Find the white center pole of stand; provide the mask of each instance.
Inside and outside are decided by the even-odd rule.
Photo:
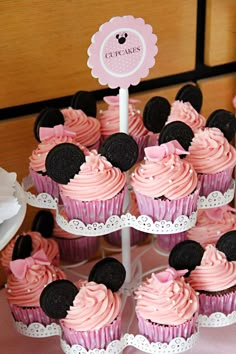
[[[130,283],[131,279],[131,259],[130,238],[130,228],[128,227],[121,230],[121,234],[122,240],[121,238],[122,248],[122,262],[126,270],[126,283]],[[128,114],[128,89],[119,88],[119,103],[120,125],[120,132],[127,133],[128,135],[128,127],[129,123]],[[126,197],[124,203],[125,207],[128,203],[129,196],[127,192]]]

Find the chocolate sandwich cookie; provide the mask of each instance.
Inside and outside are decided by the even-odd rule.
[[[176,95],[175,100],[177,100],[185,102],[189,102],[192,106],[197,112],[200,112],[202,106],[203,100],[202,92],[198,86],[190,84],[186,84],[178,91]]]
[[[222,109],[218,109],[211,113],[207,120],[206,125],[206,127],[214,127],[220,129],[223,133],[226,139],[230,142],[231,142],[236,132],[236,119],[233,113],[229,111]]]
[[[33,220],[31,230],[39,232],[44,238],[50,238],[52,235],[53,230],[54,226],[54,218],[51,212],[47,210],[40,210],[35,216]]]
[[[38,142],[39,141],[40,143],[39,131],[40,127],[47,127],[51,128],[57,125],[61,125],[60,124],[64,125],[64,117],[60,110],[55,108],[49,107],[41,111],[37,117],[34,124],[34,135]]]
[[[30,235],[20,235],[17,239],[14,246],[12,254],[12,260],[23,259],[30,257],[33,249],[32,243],[32,239]]]
[[[184,148],[187,152],[191,144],[191,142],[194,136],[194,134],[192,130],[188,125],[183,122],[179,121],[173,121],[175,122],[171,122],[164,126],[164,127],[161,131],[159,137],[159,145],[166,143],[173,140],[177,140],[183,148]]]
[[[153,132],[154,133],[158,133],[161,131],[165,124],[170,113],[170,108],[171,108],[170,104],[166,98],[159,96],[155,96],[150,99],[146,104],[144,108],[143,115],[143,121],[144,125],[148,130]]]
[[[95,98],[91,92],[85,91],[78,91],[72,96],[71,101],[71,106],[72,108],[77,110],[81,110],[89,117],[96,117],[97,113],[97,107]]]
[[[228,261],[236,261],[236,230],[232,230],[222,235],[219,239],[216,244],[216,248],[220,251],[224,253],[226,256]]]

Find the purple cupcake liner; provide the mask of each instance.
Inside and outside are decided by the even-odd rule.
[[[99,248],[100,243],[99,242],[99,237],[90,237],[80,236],[76,238],[68,239],[70,238],[65,238],[55,237],[56,236],[52,237],[55,239],[58,244],[60,253],[60,256],[61,260],[70,262],[74,263],[83,261],[89,259],[94,256]]]
[[[139,210],[141,214],[147,215],[155,220],[159,221],[164,220],[174,222],[176,218],[182,215],[189,216],[197,210],[197,205],[199,193],[198,187],[191,195],[175,200],[164,200],[160,198],[156,199],[143,195],[135,191],[136,196]]]
[[[96,222],[105,223],[108,218],[112,215],[121,215],[126,191],[125,187],[121,192],[114,197],[110,199],[101,201],[82,201],[76,200],[66,197],[61,194],[61,198],[64,206],[65,211],[69,219],[78,219],[87,224]]]
[[[102,349],[106,348],[109,343],[115,340],[120,339],[121,335],[121,318],[120,316],[115,320],[114,320],[112,324],[105,326],[101,329],[86,331],[75,331],[71,329],[66,328],[63,324],[63,320],[61,321],[62,333],[62,338],[71,346],[74,344],[78,344],[82,346],[88,350],[97,348]]]
[[[197,319],[198,315],[196,313],[190,320],[186,321],[182,324],[178,325],[165,325],[155,324],[149,321],[144,319],[140,316],[138,316],[138,321],[139,333],[146,337],[150,342],[154,342],[169,343],[173,339],[177,337],[181,337],[185,339],[189,338],[193,334],[197,332]]]
[[[226,315],[228,315],[234,311],[236,311],[236,291],[234,292],[230,292],[227,294],[212,295],[208,295],[201,293],[200,292],[199,299],[199,314],[209,316],[213,313],[218,312],[224,313]]]
[[[36,322],[46,326],[52,323],[58,323],[53,319],[47,316],[40,307],[21,307],[17,305],[11,304],[9,304],[14,320],[17,322],[21,322],[27,325],[31,324]]]
[[[31,168],[30,170],[30,174],[32,178],[37,193],[47,193],[53,197],[53,198],[57,197],[58,199],[59,195],[59,188],[58,184],[54,181],[48,176],[47,175],[43,175],[34,171]]]
[[[143,160],[145,155],[144,151],[144,147],[145,148],[149,146],[149,143],[150,135],[144,135],[146,136],[141,136],[139,137],[133,136],[133,138],[136,142],[138,146],[139,152],[137,162]]]
[[[159,248],[164,251],[169,252],[170,252],[175,245],[187,239],[186,232],[185,230],[184,232],[182,232],[174,234],[160,234],[156,235],[156,239],[155,241],[157,248]]]
[[[199,181],[201,182],[201,186],[200,190],[199,195],[207,197],[211,192],[218,191],[222,193],[222,194],[226,192],[229,188],[231,183],[232,177],[233,169],[228,169],[224,171],[219,173],[213,174],[199,174]]]
[[[148,238],[149,234],[135,229],[134,228],[130,228],[130,245],[131,247],[137,244],[143,243],[147,238]],[[104,236],[104,239],[110,244],[119,247],[121,247],[122,243],[122,238],[121,240],[122,235],[121,230],[117,230],[119,231],[116,231]]]

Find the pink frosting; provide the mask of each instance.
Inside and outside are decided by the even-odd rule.
[[[27,232],[25,232],[21,234],[21,236],[30,235],[32,239],[32,245],[33,249],[32,251],[32,255],[41,249],[43,249],[47,257],[51,262],[56,258],[59,256],[59,249],[57,244],[55,240],[51,239],[46,239],[42,237],[40,233],[31,231]],[[12,260],[12,255],[14,246],[16,241],[19,236],[18,234],[14,239],[11,240],[2,252],[1,262],[4,268],[8,268],[11,260]]]
[[[203,129],[204,128],[206,123],[206,119],[194,109],[190,103],[189,102],[177,101],[179,100],[172,102],[170,114],[167,120],[166,124],[167,124],[174,121],[181,121],[185,123],[189,126],[190,126],[194,133],[199,129]]]
[[[40,306],[39,299],[42,291],[46,285],[55,280],[60,279],[65,279],[65,275],[63,271],[56,267],[50,264],[43,250],[40,250],[33,255],[35,256],[29,257],[23,260],[19,259],[10,262],[10,268],[12,273],[9,276],[7,280],[6,291],[6,295],[9,303],[12,304],[29,307]]]
[[[40,128],[40,135],[43,140],[41,142],[35,150],[33,150],[32,154],[29,158],[30,162],[30,168],[35,171],[42,172],[46,171],[45,165],[45,161],[48,153],[52,148],[59,144],[64,143],[71,143],[75,144],[86,154],[88,150],[82,145],[76,142],[74,133],[69,130],[64,128],[61,124],[52,128]]]
[[[233,168],[236,164],[236,151],[234,147],[230,144],[224,136],[222,132],[217,128],[205,128],[203,131],[199,130],[195,135],[193,139],[189,148],[190,153],[185,159],[192,164],[198,173],[212,174],[224,171],[224,170]]]
[[[136,192],[138,192],[148,197],[157,198],[164,196],[170,200],[175,200],[186,196],[192,193],[195,189],[197,185],[197,174],[194,170],[191,164],[186,161],[186,159],[182,159],[177,155],[185,153],[183,149],[176,141],[173,141],[168,143],[148,148],[145,149],[146,159],[143,163],[139,164],[134,173],[131,175],[130,182]]]
[[[65,120],[65,126],[76,133],[75,140],[84,146],[89,147],[93,145],[98,142],[101,136],[100,128],[100,124],[99,120],[88,116],[81,110],[76,110],[71,107],[61,110]]]
[[[187,231],[187,238],[199,242],[204,248],[207,244],[211,244],[215,245],[220,236],[227,232],[232,230],[236,230],[236,209],[231,208],[230,206],[226,205],[218,208],[206,209],[198,210],[197,221],[196,225]]]
[[[104,157],[99,154],[93,149],[85,158],[86,161],[81,166],[80,172],[74,176],[67,185],[61,185],[60,190],[62,194],[76,200],[86,201],[99,200],[105,200],[110,199],[117,195],[124,187],[126,183],[126,177],[125,173],[121,172],[119,168],[113,167],[109,161]]]
[[[206,291],[215,292],[225,290],[231,287],[236,285],[236,261],[228,262],[225,254],[216,249],[213,245],[207,245],[200,265],[195,268],[190,274],[187,280],[194,289],[201,291]]]
[[[108,96],[104,97],[104,101],[108,104],[107,110],[101,112],[99,118],[101,125],[101,134],[104,136],[109,136],[112,134],[119,132],[119,124],[120,120],[119,115],[119,96]],[[143,122],[142,115],[140,111],[136,109],[134,104],[140,101],[130,99],[129,102],[128,109],[129,123],[128,130],[130,135],[134,137],[139,137],[147,135],[149,131],[144,127]]]
[[[194,314],[198,311],[198,299],[196,294],[192,287],[185,283],[183,276],[188,270],[177,271],[169,267],[164,271],[156,274],[152,274],[150,278],[140,285],[134,294],[137,300],[136,311],[138,315],[147,320],[149,320],[155,323],[167,325],[179,325],[191,319]]]
[[[121,301],[120,297],[118,293],[114,293],[103,284],[98,284],[94,282],[89,282],[83,284],[75,298],[73,304],[67,312],[66,318],[62,320],[63,325],[76,331],[86,331],[99,329],[105,326],[110,324],[117,318],[120,313],[121,309]]]

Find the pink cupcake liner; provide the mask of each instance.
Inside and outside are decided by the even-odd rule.
[[[58,199],[59,195],[59,188],[58,184],[54,181],[48,176],[47,175],[43,175],[34,171],[31,168],[30,170],[30,174],[33,180],[34,185],[37,192],[38,193],[47,193],[53,197],[53,198],[57,197]]]
[[[164,251],[169,252],[170,252],[175,245],[187,239],[186,232],[185,230],[184,232],[182,232],[174,234],[161,234],[156,235],[156,239],[155,244],[156,242],[157,247]]]
[[[197,332],[197,313],[192,318],[192,319],[187,321],[182,324],[178,325],[166,325],[154,324],[151,322],[142,318],[141,316],[136,316],[138,317],[138,321],[139,333],[145,336],[150,342],[154,342],[169,343],[173,339],[177,337],[181,337],[185,339],[189,338],[193,334]]]
[[[78,344],[82,346],[88,350],[97,348],[102,349],[106,348],[109,343],[115,340],[120,339],[121,335],[121,318],[120,316],[115,320],[114,320],[112,324],[105,326],[102,328],[97,330],[83,331],[75,331],[71,329],[66,328],[63,324],[63,320],[61,321],[62,333],[62,338],[71,346],[74,344]]]
[[[72,199],[68,197],[66,197],[61,194],[61,198],[64,206],[65,211],[69,219],[78,219],[85,223],[85,224],[92,223],[96,222],[105,223],[108,218],[112,215],[121,215],[124,201],[124,197],[126,192],[126,187],[121,192],[114,197],[110,199],[101,201],[91,201],[85,202],[77,200]]]
[[[145,155],[144,151],[144,147],[145,148],[149,146],[149,143],[150,135],[147,135],[139,137],[133,136],[133,138],[136,142],[138,146],[139,150],[139,152],[137,162],[143,160]]]
[[[236,292],[229,292],[228,294],[220,295],[222,294],[216,295],[211,295],[201,294],[200,292],[199,299],[199,313],[203,315],[209,316],[213,313],[218,312],[225,313],[223,314],[228,315],[234,311],[236,311]]]
[[[47,316],[40,307],[21,307],[17,305],[11,304],[9,304],[14,320],[17,322],[21,322],[27,325],[31,324],[36,322],[46,326],[52,323],[57,323],[55,320]]]
[[[158,145],[159,135],[161,134],[157,133],[150,133],[149,136],[148,142],[148,146],[156,146]]]
[[[54,235],[54,238],[58,244],[59,247],[61,260],[74,263],[83,261],[89,259],[94,256],[99,248],[99,237],[88,237],[80,236],[76,238],[69,239],[56,237]]]
[[[177,217],[183,215],[190,216],[193,211],[194,213],[197,209],[197,205],[199,193],[198,187],[191,195],[175,200],[162,200],[161,198],[155,199],[143,195],[138,192],[135,193],[137,200],[139,210],[141,214],[147,215],[154,219],[158,221],[163,220],[174,222]]]
[[[149,236],[147,233],[137,230],[133,228],[130,228],[130,245],[131,247],[137,244],[143,243],[147,238]],[[121,247],[122,243],[121,240],[122,242],[121,236],[122,238],[121,230],[117,230],[119,231],[116,231],[104,236],[104,239],[110,244],[119,247]]]
[[[199,181],[201,182],[201,186],[200,190],[199,195],[207,197],[210,193],[214,191],[218,191],[222,193],[226,192],[230,186],[230,185],[232,178],[233,169],[228,169],[224,171],[219,173],[213,174],[199,174]]]

